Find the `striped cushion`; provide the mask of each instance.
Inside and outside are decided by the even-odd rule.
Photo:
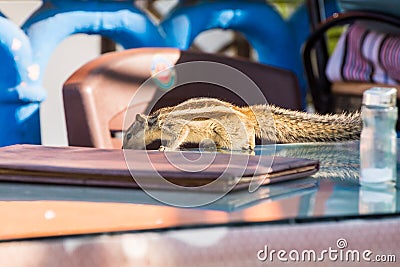
[[[368,29],[357,22],[349,27],[345,33],[341,37],[328,63],[326,73],[329,80],[333,82],[344,81],[354,81],[376,83],[380,83],[392,85],[400,84],[400,35],[382,33]]]

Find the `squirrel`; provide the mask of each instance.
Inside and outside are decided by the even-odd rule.
[[[148,116],[140,114],[136,114],[136,121],[129,127],[124,135],[123,144],[123,149],[145,149],[147,145],[157,140],[161,140],[160,150],[174,151],[179,149],[184,143],[212,144],[218,149],[254,151],[256,139],[274,143],[319,142],[354,140],[359,138],[362,126],[360,112],[323,115],[285,109],[272,105],[256,105],[240,107],[215,98],[192,98],[172,107],[161,108]]]

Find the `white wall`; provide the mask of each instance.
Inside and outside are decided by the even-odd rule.
[[[81,34],[70,37],[61,43],[56,49],[50,60],[45,72],[43,84],[48,93],[48,98],[43,103],[41,107],[41,118],[42,144],[49,145],[68,145],[65,120],[61,89],[64,82],[74,71],[87,62],[96,57],[100,54],[100,37],[96,36],[90,36]]]

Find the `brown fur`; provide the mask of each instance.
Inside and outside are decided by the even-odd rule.
[[[327,115],[312,114],[304,112],[294,111],[276,107],[272,105],[259,105],[243,107],[238,107],[227,102],[212,98],[194,98],[186,101],[174,107],[162,108],[149,116],[137,115],[136,120],[128,129],[124,138],[124,148],[143,149],[151,142],[157,140],[162,140],[162,150],[177,150],[183,143],[213,143],[218,148],[233,150],[254,150],[256,137],[269,142],[287,143],[302,142],[340,141],[358,139],[361,131],[360,113]]]

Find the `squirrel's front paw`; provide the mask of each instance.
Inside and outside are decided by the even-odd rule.
[[[171,148],[167,147],[161,145],[159,148],[159,151],[173,151]]]

